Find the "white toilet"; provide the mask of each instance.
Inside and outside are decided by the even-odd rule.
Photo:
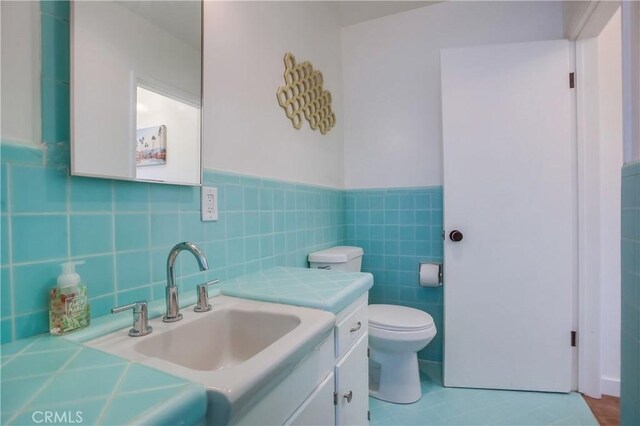
[[[436,328],[431,316],[423,311],[403,306],[378,304],[369,305],[369,342],[370,350],[369,373],[369,385],[370,395],[378,399],[395,403],[412,403],[420,399],[422,395],[419,374],[417,352],[427,346],[436,335]]]
[[[425,347],[435,336],[437,331],[431,315],[420,310],[402,306],[392,305],[369,305],[369,344],[370,350],[369,373],[369,387],[370,395],[378,399],[395,403],[412,403],[422,398],[417,357],[417,352]],[[308,259],[311,268],[357,272],[361,270],[363,250],[358,247],[339,246],[309,254]]]

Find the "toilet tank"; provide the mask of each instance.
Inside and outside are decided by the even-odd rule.
[[[320,269],[335,270],[349,272],[360,272],[363,253],[363,249],[359,247],[343,246],[337,246],[309,254],[308,257],[310,268],[315,269]]]

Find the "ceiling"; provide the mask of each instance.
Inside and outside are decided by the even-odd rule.
[[[366,21],[371,20],[398,13],[438,3],[441,1],[326,1],[328,5],[332,10],[337,19],[340,26],[347,26]]]
[[[160,1],[117,1],[117,3],[157,25],[194,48],[200,49],[200,18],[201,10],[199,1]],[[440,1],[405,1],[401,0],[395,1],[323,1],[335,17],[339,25],[343,27],[422,7],[429,6]]]
[[[165,30],[175,37],[193,47],[200,50],[201,39],[200,35],[201,19],[201,6],[199,1],[148,1],[117,1],[118,4],[128,9]]]

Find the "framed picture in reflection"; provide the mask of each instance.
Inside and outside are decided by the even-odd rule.
[[[136,158],[136,164],[138,167],[143,166],[150,166],[166,164],[167,148],[167,125],[156,126],[137,129]]]

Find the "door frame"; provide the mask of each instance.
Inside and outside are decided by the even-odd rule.
[[[598,112],[597,57],[593,54],[597,37],[620,6],[620,1],[591,1],[582,11],[573,28],[568,28],[566,32],[570,39],[575,41],[576,103],[576,129],[578,241],[577,329],[579,333],[577,351],[576,390],[594,398],[600,398],[602,394],[601,341],[601,296],[600,245],[599,178],[599,166],[594,167],[593,151],[598,149],[598,120],[593,118]]]

